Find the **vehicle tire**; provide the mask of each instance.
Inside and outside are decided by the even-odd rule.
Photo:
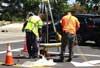
[[[100,45],[100,40],[96,40],[95,42],[97,43],[95,44],[96,46]]]

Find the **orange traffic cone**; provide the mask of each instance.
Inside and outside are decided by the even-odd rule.
[[[13,65],[14,64],[13,59],[13,58],[10,45],[11,44],[7,43],[7,52],[6,56],[5,65]]]
[[[28,52],[26,42],[25,40],[24,49],[23,51],[25,52]]]
[[[22,50],[20,55],[18,56],[23,57],[24,57],[24,52],[28,52],[27,46],[26,43],[26,37],[25,39],[24,46],[23,50]]]

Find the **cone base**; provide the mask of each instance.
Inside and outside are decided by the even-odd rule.
[[[10,65],[8,66],[13,65],[14,65],[14,62],[12,61],[14,61],[12,56],[6,56],[5,66],[6,65]]]
[[[17,64],[1,64],[7,66],[12,66]]]

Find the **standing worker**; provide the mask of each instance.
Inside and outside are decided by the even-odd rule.
[[[37,38],[39,38],[40,33],[39,35],[41,29],[43,25],[43,21],[42,20],[44,16],[42,15],[44,14],[40,14],[37,16],[33,14],[30,14],[30,16],[27,21],[27,23],[24,29],[25,29],[26,33],[26,43],[28,51],[29,57],[30,58],[37,58],[38,56],[38,51]]]
[[[73,50],[74,43],[76,35],[76,33],[78,30],[80,26],[80,23],[76,17],[72,15],[72,11],[68,11],[67,14],[68,15],[63,16],[60,22],[61,22],[62,30],[63,31],[62,35],[61,44],[61,48],[60,59],[56,60],[53,61],[60,62],[64,62],[65,61],[64,58],[64,54],[66,49],[66,45],[68,45],[69,55],[67,61],[68,62],[70,62],[72,60]]]

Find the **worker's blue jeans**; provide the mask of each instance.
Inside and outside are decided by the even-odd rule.
[[[38,55],[38,51],[37,40],[36,35],[31,31],[26,31],[26,42],[28,51],[29,57],[33,57]]]
[[[72,58],[73,50],[74,41],[75,37],[74,35],[67,32],[63,32],[62,34],[62,38],[61,43],[62,43],[61,48],[61,53],[60,57],[63,61],[64,59],[64,55],[66,48],[66,47],[68,44],[69,54],[68,58]]]

